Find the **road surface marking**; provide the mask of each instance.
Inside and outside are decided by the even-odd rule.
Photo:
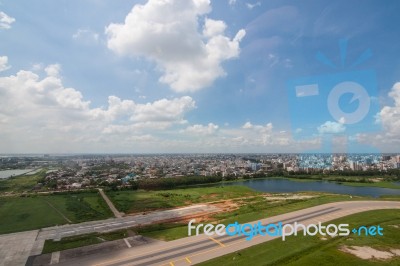
[[[129,255],[122,258],[116,259],[95,264],[96,266],[112,264],[117,263],[123,261],[127,259],[133,259],[138,257],[142,257],[143,255],[147,255],[152,253],[164,250],[172,249],[171,248],[169,245],[168,247],[164,247],[157,249],[153,250],[143,253],[135,255]],[[185,246],[199,241],[199,239],[197,239],[193,241],[190,241],[174,246],[175,247]]]
[[[127,239],[128,238],[124,238],[124,240],[125,242],[129,249],[130,247],[131,249],[131,246]]]
[[[225,247],[225,245],[221,242],[220,241],[215,239],[211,237],[208,238],[210,239],[221,246],[221,247]]]
[[[56,251],[58,252],[54,252],[51,254],[51,258],[50,265],[54,264],[58,264],[59,263],[60,255],[60,251]]]
[[[192,263],[188,257],[185,257],[185,259],[190,265]]]
[[[170,266],[174,266],[174,263],[172,262],[170,262]]]

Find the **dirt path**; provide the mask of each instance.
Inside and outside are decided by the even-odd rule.
[[[108,197],[104,192],[103,190],[99,188],[98,191],[99,189],[100,194],[103,198],[116,218],[121,218],[122,216],[122,214],[118,211],[114,205]]]

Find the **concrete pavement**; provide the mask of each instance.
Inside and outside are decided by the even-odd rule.
[[[158,243],[137,248],[127,249],[105,254],[97,254],[67,261],[57,265],[86,265],[109,266],[136,265],[134,266],[167,265],[172,266],[189,265],[198,263],[230,253],[258,244],[277,238],[270,236],[256,236],[250,241],[245,240],[246,236],[217,236],[211,237],[203,235],[188,237],[164,243]],[[352,201],[350,202],[344,202],[330,203],[272,217],[259,221],[264,225],[281,221],[285,224],[291,224],[295,222],[300,222],[304,225],[322,223],[352,214],[371,210],[384,209],[400,209],[400,202],[390,201]]]
[[[218,207],[212,205],[202,204],[161,211],[157,211],[144,214],[140,214],[118,218],[112,218],[104,220],[87,222],[76,224],[70,224],[45,228],[38,230],[9,234],[0,235],[0,266],[16,266],[24,265],[29,256],[33,256],[41,254],[45,240],[49,239],[58,240],[65,237],[86,234],[96,232],[106,232],[133,227],[134,226],[148,225],[154,223],[171,220],[179,219],[188,216],[193,216],[212,213],[220,211]]]
[[[38,230],[28,231],[24,232],[0,235],[0,266],[4,266],[25,265],[26,259],[30,256],[32,248],[33,248],[36,237],[38,233]]]
[[[112,218],[104,220],[87,222],[76,224],[70,224],[46,228],[40,230],[37,239],[42,240],[51,239],[58,240],[65,237],[73,236],[97,232],[107,232],[142,225],[147,225],[158,222],[179,219],[188,216],[195,216],[206,212],[207,214],[219,211],[221,210],[217,207],[212,205],[202,204],[161,211],[156,211],[145,214],[140,214],[118,218]]]

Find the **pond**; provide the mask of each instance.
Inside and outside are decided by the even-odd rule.
[[[0,171],[0,179],[3,179],[8,178],[12,176],[16,176],[24,174],[30,172],[31,172],[35,169],[14,169],[10,170],[4,170]]]
[[[257,179],[234,182],[224,183],[224,185],[241,185],[246,186],[254,190],[264,192],[279,193],[283,193],[307,191],[313,191],[343,194],[363,196],[367,196],[378,197],[384,195],[400,195],[400,189],[394,189],[375,187],[358,187],[348,186],[340,184],[334,182],[324,181],[309,181],[303,182],[295,181],[287,179],[271,178],[273,179]]]

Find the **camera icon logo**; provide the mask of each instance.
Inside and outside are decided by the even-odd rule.
[[[299,140],[322,139],[321,149],[314,151],[306,151],[304,152],[327,153],[333,153],[332,145],[332,141],[336,138],[340,137],[346,141],[347,153],[362,152],[377,152],[375,148],[362,145],[356,141],[355,135],[362,133],[378,132],[382,129],[377,121],[376,116],[380,109],[378,99],[378,92],[375,71],[371,69],[361,70],[351,70],[372,56],[371,50],[367,50],[349,67],[345,66],[346,55],[347,51],[347,40],[341,40],[339,42],[342,65],[342,71],[323,54],[319,52],[316,56],[317,60],[330,67],[333,71],[325,75],[302,77],[288,81],[287,86],[293,139]]]

